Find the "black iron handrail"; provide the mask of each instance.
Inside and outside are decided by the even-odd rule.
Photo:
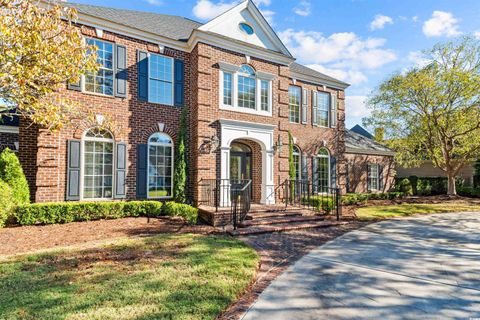
[[[233,189],[232,192],[231,203],[232,201],[231,210],[231,215],[234,229],[237,229],[238,225],[244,221],[251,208],[251,179],[240,189]]]
[[[223,206],[224,207],[229,206],[231,196],[231,192],[236,189],[243,188],[250,180],[222,179],[201,179],[198,185],[199,189],[199,205],[203,205],[213,207],[215,207],[215,211],[218,212],[219,207]]]

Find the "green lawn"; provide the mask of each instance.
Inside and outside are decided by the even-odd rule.
[[[118,240],[115,245],[26,256],[0,261],[0,319],[7,319],[149,319],[213,319],[239,296],[255,276],[259,258],[255,251],[241,242],[230,238],[195,235],[162,235],[147,238]]]
[[[369,206],[360,208],[356,210],[357,217],[361,220],[373,220],[397,217],[405,217],[417,214],[445,213],[449,212],[466,211],[480,211],[480,206],[476,205],[453,203],[440,203],[436,204],[404,204],[398,205],[376,206]]]

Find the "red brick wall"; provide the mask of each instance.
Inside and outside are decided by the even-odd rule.
[[[312,90],[332,92],[337,94],[339,107],[337,128],[319,128],[311,124],[311,101],[309,101],[308,124],[295,124],[289,123],[288,87],[294,84],[290,78],[289,68],[252,57],[250,63],[257,71],[261,71],[277,75],[273,82],[273,113],[272,117],[248,114],[219,109],[219,88],[220,72],[218,62],[225,62],[239,66],[246,63],[246,59],[244,55],[205,44],[199,43],[195,49],[194,54],[196,58],[192,57],[192,61],[196,61],[198,70],[195,75],[198,86],[194,94],[197,100],[196,104],[192,104],[195,110],[192,110],[192,121],[198,128],[198,135],[194,137],[192,148],[200,150],[204,141],[215,134],[220,138],[220,130],[218,119],[229,119],[275,125],[274,138],[276,142],[279,134],[285,146],[280,153],[275,154],[274,165],[274,180],[275,184],[288,178],[288,130],[295,137],[301,150],[308,155],[314,156],[320,147],[325,146],[337,160],[337,182],[345,192],[345,163],[343,155],[345,147],[344,138],[345,124],[344,126],[345,114],[344,92],[330,88],[326,88],[296,80],[296,85]],[[220,178],[220,151],[213,153],[203,154],[199,153],[193,160],[197,171],[194,176],[195,182],[202,179]],[[309,174],[311,177],[311,161],[308,161]]]
[[[137,49],[144,50],[158,51],[157,47],[140,40],[133,39],[125,36],[104,32],[103,39],[127,46],[127,62],[128,78],[127,99],[104,96],[63,89],[61,94],[80,103],[83,108],[94,114],[102,114],[112,125],[112,132],[117,142],[123,141],[128,144],[127,193],[129,199],[134,199],[136,192],[136,145],[145,144],[151,134],[158,131],[158,123],[165,123],[165,132],[175,140],[178,129],[182,108],[149,103],[137,100]],[[65,200],[66,189],[67,143],[69,139],[80,139],[85,130],[95,125],[95,121],[87,118],[73,120],[71,124],[58,132],[50,132],[29,127],[29,123],[22,124],[20,130],[21,134],[20,145],[22,149],[20,153],[23,166],[26,170],[32,193],[32,200],[40,202]],[[191,96],[189,88],[191,69],[190,55],[180,51],[166,48],[165,55],[185,60],[185,76],[186,86],[185,103],[187,110],[190,110]],[[95,37],[95,32],[91,29],[83,27],[82,32],[89,36]]]
[[[378,164],[383,166],[384,186],[382,192],[388,192],[394,187],[395,167],[394,158],[390,156],[371,155],[347,153],[345,155],[346,162],[348,166],[348,171],[349,187],[347,192],[352,193],[367,193],[367,179],[368,175],[367,168],[368,164]]]

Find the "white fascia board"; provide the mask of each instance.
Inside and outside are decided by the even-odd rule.
[[[393,151],[383,151],[367,149],[361,149],[346,147],[345,152],[345,153],[356,154],[374,155],[383,156],[395,156],[395,152]]]
[[[281,53],[276,52],[258,47],[258,46],[253,45],[210,32],[201,31],[197,29],[192,34],[188,42],[188,46],[190,51],[200,42],[247,55],[280,64],[288,67],[295,59],[287,56]]]
[[[6,133],[19,134],[19,127],[13,126],[0,125],[0,133]]]
[[[223,128],[225,125],[226,127],[247,128],[264,129],[262,130],[273,131],[278,126],[274,125],[273,125],[261,123],[251,122],[237,120],[225,119],[219,119],[219,122]]]
[[[342,82],[335,82],[331,80],[323,79],[319,77],[316,77],[296,72],[291,71],[290,76],[293,79],[299,80],[312,83],[317,85],[324,86],[325,86],[336,89],[343,90],[347,89],[350,85]]]

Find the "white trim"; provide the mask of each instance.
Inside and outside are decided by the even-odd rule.
[[[273,130],[278,127],[275,125],[251,122],[237,120],[227,119],[219,119],[219,123],[223,126],[243,127],[252,129],[252,128],[264,130]]]
[[[174,75],[175,67],[175,63],[174,58],[161,54],[147,52],[148,61],[147,76],[147,83],[148,91],[147,102],[154,104],[172,106],[176,105],[175,104],[175,97],[174,93],[175,87],[175,73]],[[162,103],[158,102],[154,102],[150,100],[151,89],[150,86],[150,75],[151,71],[150,64],[151,66],[151,61],[150,57],[153,55],[160,56],[168,59],[171,60],[172,68],[171,72],[172,78],[171,77],[172,91],[171,89],[172,97],[172,103],[170,104]],[[165,82],[167,81],[162,81]]]
[[[116,143],[113,135],[110,131],[106,130],[105,131],[109,132],[112,137],[111,139],[103,138],[90,137],[86,137],[87,132],[95,128],[89,128],[83,132],[81,140],[80,151],[81,156],[80,157],[80,201],[113,201],[115,198],[116,187],[115,189],[116,181],[116,161],[117,157],[116,150]],[[112,193],[111,197],[107,198],[84,198],[84,186],[85,164],[85,141],[92,141],[112,143]]]
[[[6,133],[19,134],[19,127],[15,126],[12,126],[0,125],[0,133]]]
[[[370,163],[368,164],[367,177],[367,187],[368,191],[372,192],[376,192],[380,190],[379,188],[380,186],[380,173],[379,169],[380,169],[379,165],[375,163]],[[372,179],[376,180],[376,188],[371,188],[370,185],[370,170],[374,167],[376,167],[376,177],[372,177]]]
[[[331,80],[323,79],[320,77],[316,77],[292,71],[290,71],[290,77],[293,82],[293,79],[299,80],[304,82],[308,82],[320,86],[327,87],[335,89],[344,90],[350,86],[350,85],[342,82],[338,82]]]
[[[321,147],[323,148],[320,148],[315,156],[318,159],[322,158],[326,158],[328,161],[328,166],[327,170],[328,178],[328,183],[327,188],[330,188],[332,184],[331,181],[331,154],[329,150],[325,147]],[[321,188],[323,186],[320,186],[319,181],[320,180],[318,172],[319,168],[320,167],[318,161],[317,163],[317,177],[318,181],[317,182],[319,187]],[[327,151],[328,155],[321,155],[318,153],[322,150],[323,150]]]
[[[239,66],[235,65],[225,62],[220,61],[219,63],[218,61],[219,68],[223,71],[225,71],[229,73],[232,73],[239,72],[237,71],[241,68]]]
[[[175,152],[173,139],[167,134],[163,132],[156,132],[151,135],[150,136],[147,142],[147,182],[146,180],[147,186],[146,185],[147,195],[147,199],[172,199],[173,197],[174,181],[174,152]],[[170,196],[152,197],[149,196],[149,180],[150,176],[149,171],[150,173],[149,167],[150,149],[150,145],[156,146],[160,146],[171,147],[172,151],[171,156],[171,189]],[[154,142],[150,143],[150,138],[157,133],[166,136],[171,139],[171,144]]]
[[[86,83],[85,78],[85,74],[82,74],[80,78],[80,84],[81,92],[87,94],[89,94],[102,97],[115,98],[115,84],[116,76],[115,72],[116,66],[116,43],[108,40],[106,40],[84,35],[83,37],[87,42],[87,39],[91,39],[96,41],[108,43],[112,45],[112,70],[111,68],[112,74],[112,93],[113,94],[109,95],[102,93],[98,93],[94,91],[89,91],[85,90],[85,85]],[[103,69],[107,70],[111,70],[109,69],[104,68],[100,67],[99,70]],[[94,79],[96,76],[96,74],[94,74]]]

